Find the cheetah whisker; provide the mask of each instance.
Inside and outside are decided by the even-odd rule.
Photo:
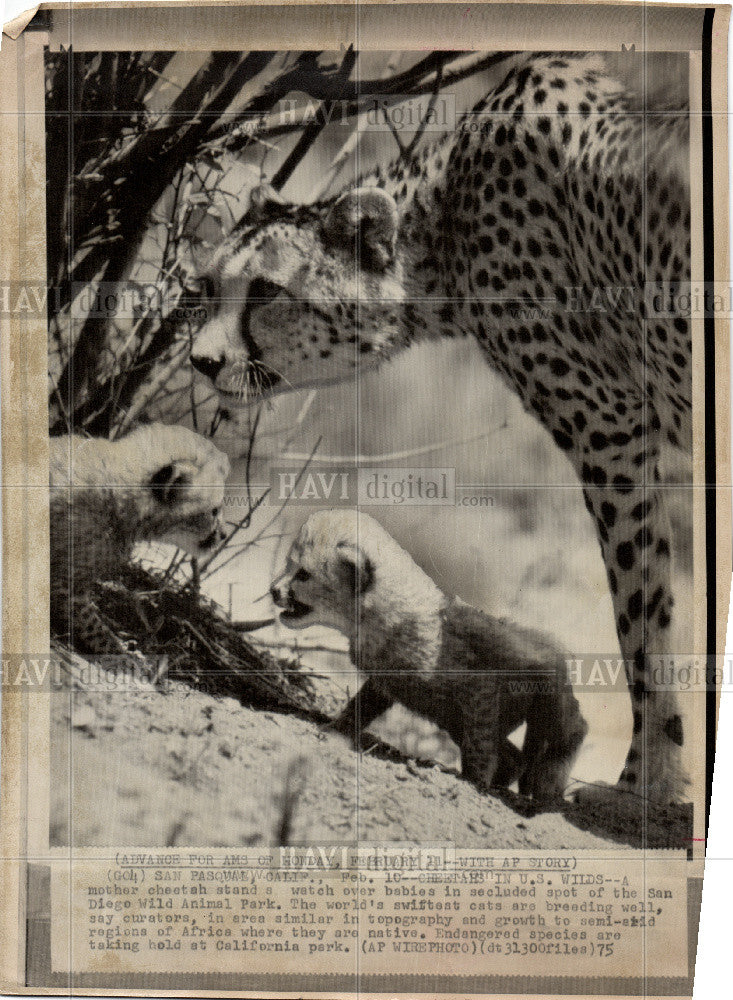
[[[260,360],[258,360],[252,363],[267,372],[269,372],[275,375],[291,389],[295,390],[295,386],[284,375],[284,374],[273,366]]]

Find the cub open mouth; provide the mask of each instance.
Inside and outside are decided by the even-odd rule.
[[[312,608],[307,605],[302,603],[291,597],[287,608],[282,610],[280,616],[283,619],[290,620],[294,620],[305,616],[311,612]]]

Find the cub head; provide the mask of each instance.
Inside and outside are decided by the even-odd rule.
[[[343,509],[318,512],[310,516],[301,529],[289,552],[285,572],[272,583],[271,593],[274,603],[281,609],[280,620],[290,628],[299,629],[318,624],[334,628],[352,638],[361,629],[377,628],[385,629],[401,622],[407,615],[428,614],[443,602],[443,596],[433,582],[375,520],[359,511]]]
[[[211,552],[224,538],[222,511],[225,483],[230,468],[228,458],[209,440],[183,427],[154,424],[140,428],[118,443],[129,449],[139,449],[148,458],[144,475],[144,487],[138,495],[140,538],[153,538],[177,545],[192,555],[202,557]]]
[[[401,263],[396,253],[398,214],[396,203],[383,189],[372,187],[352,190],[329,202],[297,207],[286,204],[270,189],[256,189],[252,207],[215,256],[203,280],[211,314],[196,339],[191,356],[192,365],[212,382],[226,405],[243,405],[259,397],[299,388],[341,381],[353,375],[358,367],[376,362],[393,351],[401,338],[400,305],[403,296]]]

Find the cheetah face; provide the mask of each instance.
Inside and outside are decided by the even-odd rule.
[[[398,216],[394,200],[379,188],[353,189],[334,202],[303,208],[287,206],[270,191],[269,200],[260,199],[217,254],[204,280],[212,314],[198,335],[192,352],[191,363],[212,381],[226,406],[247,404],[254,399],[302,387],[329,384],[355,376],[357,370],[388,355],[399,340],[399,304],[402,299],[401,264],[395,254]]]
[[[154,424],[139,430],[125,440],[129,447],[150,448],[151,461],[146,472],[147,487],[139,498],[140,508],[141,536],[175,544],[193,556],[203,556],[212,551],[224,538],[222,507],[226,479],[229,473],[229,460],[211,441],[183,427]]]
[[[148,524],[146,533],[162,541],[176,545],[193,556],[202,557],[211,552],[224,538],[224,528],[221,507],[224,492],[223,486],[213,489],[201,480],[200,471],[184,461],[175,461],[157,470],[150,479],[150,509],[147,516]]]
[[[319,558],[315,552],[300,550],[296,543],[289,554],[286,572],[272,584],[271,593],[274,602],[281,610],[280,619],[288,628],[301,629],[314,625],[332,627],[345,634],[353,632],[359,610],[359,597],[370,584],[370,577],[373,571],[363,551],[345,542],[337,544],[327,558]]]
[[[203,513],[199,513],[177,519],[175,524],[159,537],[160,541],[173,544],[182,549],[192,556],[202,558],[213,551],[225,538],[224,528],[220,508],[216,507]]]
[[[271,595],[276,606],[281,609],[280,620],[289,628],[302,629],[312,625],[320,625],[330,627],[348,635],[353,633],[363,606],[364,595],[372,588],[374,580],[374,566],[364,550],[349,539],[340,539],[336,534],[327,540],[314,536],[308,522],[290,549],[285,572],[271,585]]]
[[[228,458],[208,439],[183,426],[157,423],[140,425],[125,436],[112,441],[75,435],[51,439],[49,468],[52,503],[60,501],[76,506],[79,524],[83,523],[86,510],[90,525],[109,524],[109,532],[101,531],[98,548],[114,548],[119,561],[124,561],[135,543],[155,540],[174,543],[196,557],[209,553],[223,538],[221,510],[230,467]]]
[[[280,619],[287,627],[300,629],[317,624],[336,629],[354,641],[367,634],[383,635],[396,625],[435,614],[445,603],[444,596],[434,583],[376,520],[356,509],[334,509],[315,512],[306,520],[290,550],[285,571],[271,586],[273,602],[281,609]]]

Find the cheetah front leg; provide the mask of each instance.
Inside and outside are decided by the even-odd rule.
[[[462,775],[465,780],[469,781],[480,791],[486,793],[493,788],[506,785],[502,755],[506,741],[504,732],[500,724],[498,696],[490,699],[476,698],[474,704],[463,706],[462,717],[462,731],[459,737]]]
[[[604,558],[613,602],[616,623],[632,703],[633,721],[632,741],[618,785],[618,789],[666,804],[679,799],[687,782],[681,760],[683,729],[674,682],[673,654],[680,652],[671,648],[672,605],[671,572],[671,531],[663,491],[659,487],[657,455],[649,450],[649,442],[639,435],[638,452],[642,454],[645,443],[649,474],[646,486],[638,486],[615,466],[610,466],[607,486],[600,488],[585,486],[586,503],[594,518]],[[669,667],[663,686],[655,684],[654,657],[666,653],[665,662]],[[643,481],[637,468],[635,481]]]
[[[499,753],[493,735],[473,733],[471,739],[466,739],[461,747],[461,757],[462,775],[464,779],[470,782],[481,792],[488,793],[492,788],[503,787],[498,785],[496,778],[499,761]]]
[[[343,710],[327,727],[330,730],[341,734],[352,740],[354,746],[358,746],[362,731],[384,713],[394,704],[394,699],[388,696],[373,677],[367,677],[358,692],[347,704]]]
[[[523,754],[509,739],[505,739],[498,745],[498,761],[493,778],[493,787],[506,788],[521,776],[523,760]]]

